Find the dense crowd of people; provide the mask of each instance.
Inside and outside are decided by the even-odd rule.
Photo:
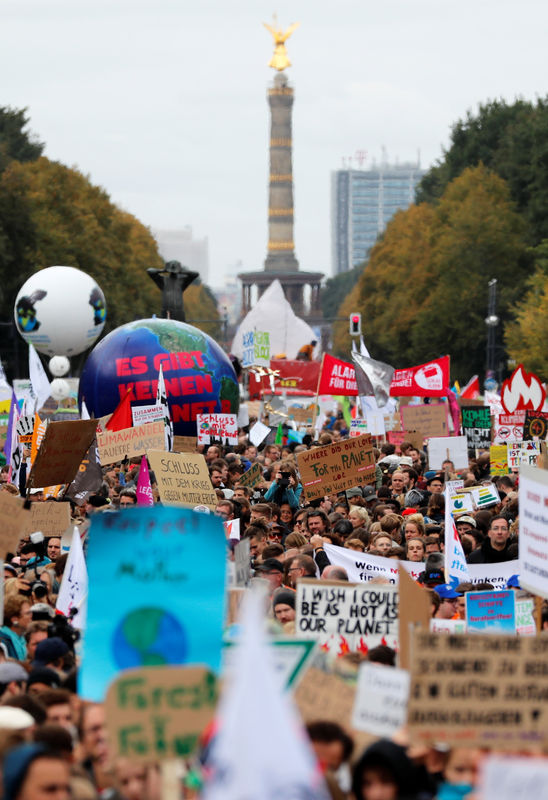
[[[501,501],[486,510],[468,511],[456,517],[456,528],[468,563],[489,565],[518,558],[518,474],[490,476],[489,454],[471,456],[468,469],[458,472],[448,460],[439,471],[429,471],[425,452],[405,441],[400,446],[379,442],[373,482],[308,502],[297,467],[297,454],[313,446],[332,444],[347,435],[341,418],[332,417],[317,438],[305,436],[302,443],[270,443],[256,447],[242,429],[237,446],[214,444],[202,448],[217,499],[215,514],[225,522],[239,520],[239,540],[248,539],[252,574],[269,588],[269,628],[291,636],[295,631],[296,586],[303,577],[349,580],[345,568],[331,563],[324,546],[328,543],[360,553],[421,564],[419,582],[430,595],[433,616],[444,619],[464,617],[464,594],[474,588],[491,588],[489,583],[452,586],[445,581],[444,564],[445,482],[462,479],[464,489],[494,481]],[[4,616],[0,634],[0,743],[4,800],[29,800],[108,797],[129,800],[154,800],[161,796],[159,768],[110,757],[103,705],[84,701],[77,693],[78,635],[68,620],[55,614],[55,606],[67,559],[59,535],[45,539],[36,532],[22,538],[16,553],[8,554],[4,564]],[[351,732],[332,720],[323,719],[320,707],[317,720],[306,727],[332,796],[360,800],[396,800],[400,798],[462,798],[474,793],[483,752],[444,746],[417,749],[403,731],[395,741],[379,740],[357,753]],[[30,502],[69,502],[72,521],[81,530],[84,543],[95,514],[121,512],[136,506],[140,458],[103,468],[102,484],[79,504],[61,499],[45,499],[39,490],[29,495]],[[181,797],[198,797],[202,778],[199,757],[187,766],[181,781]],[[381,644],[362,657],[389,667],[396,665],[396,652]],[[21,488],[9,483],[7,468],[3,468],[1,490],[17,494]],[[257,463],[260,467],[257,481],[249,486],[244,475]],[[233,559],[237,539],[227,537],[227,560]],[[156,502],[160,500],[152,472],[152,487]],[[547,608],[543,609],[542,626],[548,628]]]

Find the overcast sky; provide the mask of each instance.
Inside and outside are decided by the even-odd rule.
[[[282,27],[298,20],[302,24],[287,43],[292,66],[287,72],[296,92],[293,120],[296,231],[296,253],[302,269],[330,272],[330,172],[359,149],[380,160],[383,145],[390,160],[415,160],[419,149],[423,168],[435,162],[448,142],[451,124],[486,99],[544,96],[548,82],[547,48],[548,6],[543,0],[343,0],[269,0],[0,0],[0,105],[28,108],[33,131],[46,143],[46,156],[78,168],[107,190],[114,201],[152,228],[180,228],[191,224],[196,237],[210,237],[210,285],[219,285],[227,271],[262,269],[266,252],[269,115],[265,92],[275,73],[267,66],[273,42],[261,23],[271,21],[274,10]]]

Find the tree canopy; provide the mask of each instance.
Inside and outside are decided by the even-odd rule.
[[[509,355],[517,362],[524,364],[527,370],[536,372],[543,378],[548,378],[548,350],[546,344],[548,340],[548,240],[544,240],[532,252],[535,262],[535,267],[534,271],[527,281],[527,292],[515,308],[515,319],[506,326],[505,339]]]

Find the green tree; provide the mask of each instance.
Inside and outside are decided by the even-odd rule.
[[[326,283],[321,292],[321,306],[324,319],[334,319],[337,315],[342,302],[346,298],[358,281],[364,269],[365,264],[361,264],[346,272],[341,273],[331,278],[327,279]]]
[[[535,268],[533,273],[527,281],[527,290],[525,296],[514,306],[513,310],[515,319],[506,326],[505,339],[509,355],[518,363],[523,363],[527,370],[535,372],[544,379],[548,378],[548,350],[546,346],[548,339],[548,240],[545,240],[532,251],[535,261]]]
[[[26,130],[29,120],[26,114],[26,109],[20,110],[0,106],[0,170],[4,169],[11,160],[16,160],[22,162],[33,161],[40,157],[44,148],[44,144],[40,142]]]

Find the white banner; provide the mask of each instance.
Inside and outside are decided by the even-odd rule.
[[[548,471],[523,465],[520,469],[519,492],[519,507],[520,511],[519,520],[519,565],[520,585],[535,594],[548,599]]]

